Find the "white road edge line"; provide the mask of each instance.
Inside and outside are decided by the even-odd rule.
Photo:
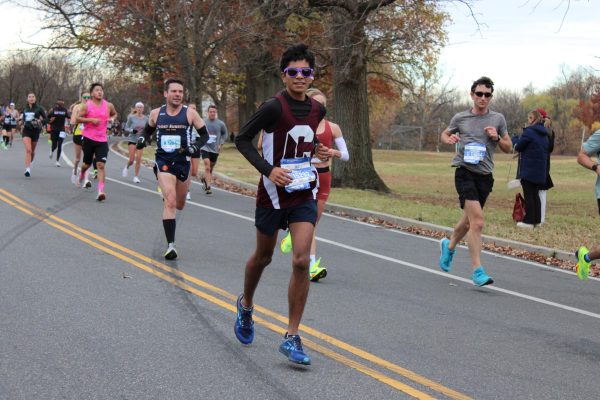
[[[404,266],[433,274],[472,285],[471,280],[453,275],[440,271],[394,258],[358,248],[353,246],[346,245],[327,239],[317,237],[316,239],[322,242],[348,250]],[[485,289],[503,293],[531,301],[598,319],[600,319],[600,314],[595,313],[551,301],[495,286],[487,286]],[[190,204],[213,211],[249,221],[254,222],[253,218],[248,217],[235,213],[191,201]],[[158,192],[112,178],[105,179],[126,186],[153,194],[160,195]],[[63,156],[72,167],[73,165],[63,151]],[[398,232],[405,234],[409,234],[404,232]],[[417,235],[414,236],[422,237]]]

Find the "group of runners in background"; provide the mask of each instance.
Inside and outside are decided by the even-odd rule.
[[[255,209],[256,245],[245,265],[243,289],[236,302],[237,312],[234,328],[235,335],[241,343],[248,345],[254,341],[254,295],[264,270],[271,262],[279,231],[286,231],[280,245],[282,253],[291,253],[291,274],[288,287],[289,318],[287,331],[278,350],[292,362],[307,365],[312,361],[303,349],[299,328],[311,282],[327,277],[327,270],[316,255],[315,231],[331,191],[331,159],[349,160],[350,155],[339,125],[325,120],[327,99],[321,91],[311,87],[314,79],[315,56],[304,44],[289,47],[283,54],[280,63],[281,78],[285,89],[265,101],[243,126],[235,139],[236,148],[260,174]],[[127,178],[130,167],[134,166],[133,182],[140,183],[140,171],[144,148],[155,139],[154,171],[163,199],[162,223],[166,241],[165,259],[172,260],[178,257],[175,240],[177,210],[182,210],[190,196],[189,189],[192,177],[199,175],[199,159],[203,158],[204,170],[202,180],[205,194],[212,194],[213,170],[223,143],[228,136],[227,127],[217,116],[217,108],[211,105],[207,110],[208,119],[201,118],[194,104],[185,104],[185,82],[171,78],[164,82],[165,104],[145,115],[143,102],[136,103],[124,126],[127,135],[128,159],[120,174]],[[466,237],[473,270],[471,279],[475,285],[482,286],[494,283],[481,264],[481,235],[484,224],[483,208],[493,186],[493,154],[498,147],[506,153],[513,149],[504,116],[489,109],[495,87],[490,79],[483,77],[474,82],[470,91],[473,108],[455,115],[441,135],[441,143],[458,147],[452,165],[455,169],[455,186],[463,213],[450,238],[440,240],[439,268],[450,273],[457,245]],[[12,102],[2,113],[2,145],[9,146],[21,122],[25,153],[25,177],[31,177],[31,166],[43,124],[48,123],[52,145],[50,159],[56,154],[56,166],[60,166],[61,148],[67,132],[72,131],[75,157],[71,181],[79,187],[92,187],[87,170],[97,170],[98,201],[105,201],[105,166],[108,155],[109,122],[117,117],[115,107],[104,99],[104,87],[95,82],[76,104],[67,109],[61,100],[47,113],[36,103],[35,94],[28,94],[27,106],[19,113]],[[583,245],[577,252],[577,274],[582,280],[588,276],[591,260],[600,256],[600,246],[588,251]],[[581,164],[596,172],[598,163]],[[258,148],[253,143],[258,135],[260,139]]]

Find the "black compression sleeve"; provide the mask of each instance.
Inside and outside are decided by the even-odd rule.
[[[235,144],[238,150],[262,175],[269,176],[274,167],[261,157],[257,150],[254,146],[252,142],[255,137],[261,130],[271,128],[281,116],[282,110],[279,102],[276,98],[271,98],[261,105],[257,111],[241,129],[239,134],[235,137]]]
[[[150,144],[152,136],[156,129],[156,127],[150,126],[148,122],[147,122],[143,130],[143,135],[147,144]]]
[[[207,130],[206,126],[201,127],[203,128],[197,129],[198,137],[195,143],[198,147],[202,147],[207,142],[209,138],[209,134]]]

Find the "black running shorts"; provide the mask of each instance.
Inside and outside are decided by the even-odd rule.
[[[179,181],[184,182],[188,179],[191,164],[188,160],[184,161],[178,160],[172,161],[164,159],[160,157],[156,156],[155,161],[155,171],[166,173],[169,173],[175,176]]]
[[[107,142],[100,142],[84,137],[82,145],[83,153],[83,163],[88,165],[92,164],[95,155],[96,162],[101,162],[106,163],[109,148]]]
[[[494,180],[492,174],[485,175],[472,172],[462,167],[457,167],[455,173],[455,185],[459,198],[461,208],[464,208],[465,200],[479,201],[482,208],[484,207],[487,198],[492,191]]]
[[[73,138],[73,143],[77,145],[81,146],[83,141],[83,136],[81,135],[74,135]]]
[[[22,133],[22,137],[25,138],[25,137],[30,138],[32,142],[39,142],[40,130],[32,129],[28,129],[24,128]]]
[[[280,229],[284,230],[288,228],[290,224],[301,222],[309,222],[316,226],[317,212],[317,204],[316,200],[310,200],[295,206],[282,209],[263,208],[257,207],[255,211],[255,226],[260,232],[266,235],[271,236],[276,233]]]
[[[201,153],[202,159],[209,159],[211,163],[216,164],[219,154],[202,150]]]

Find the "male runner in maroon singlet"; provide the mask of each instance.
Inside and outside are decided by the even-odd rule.
[[[311,363],[310,357],[304,352],[298,330],[308,295],[309,287],[308,273],[310,247],[317,214],[316,202],[312,189],[317,185],[317,172],[310,162],[312,156],[316,153],[320,160],[328,160],[328,149],[316,141],[316,130],[325,113],[324,106],[306,96],[306,91],[313,80],[315,61],[314,56],[304,44],[289,47],[282,56],[280,67],[285,90],[267,100],[242,128],[235,141],[237,148],[261,174],[256,201],[255,221],[257,242],[255,250],[246,263],[244,289],[237,301],[237,317],[234,329],[237,338],[244,344],[250,344],[254,337],[253,318],[253,297],[263,271],[270,263],[277,240],[278,231],[289,227],[294,244],[292,262],[292,272],[288,288],[289,317],[288,330],[279,349],[291,362],[306,365]],[[261,156],[253,145],[251,140],[264,129]]]

